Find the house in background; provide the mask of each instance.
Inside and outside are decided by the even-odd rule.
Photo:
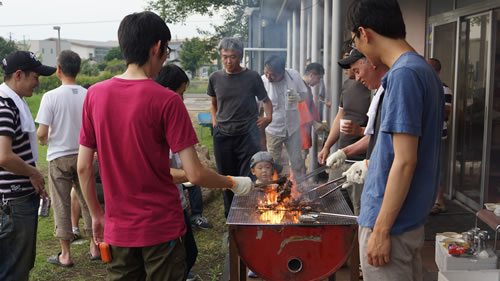
[[[105,56],[111,48],[119,46],[117,41],[108,41],[104,42],[100,41],[78,40],[70,39],[61,39],[60,46],[61,50],[71,50],[77,53],[83,59],[89,59],[98,62],[103,61]],[[29,40],[27,43],[30,51],[40,56],[44,64],[51,66],[56,66],[57,48],[57,38],[49,38],[42,40]]]

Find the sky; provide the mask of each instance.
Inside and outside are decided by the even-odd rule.
[[[2,0],[3,6],[0,6],[0,36],[6,39],[11,38],[15,41],[44,39],[57,36],[57,32],[52,26],[60,26],[61,39],[75,39],[97,41],[117,40],[117,32],[119,24],[122,18],[130,13],[143,11],[147,5],[147,0]],[[198,28],[213,31],[210,27],[210,23],[221,24],[224,20],[219,16],[213,17],[194,15],[188,18],[185,24],[168,25],[171,31],[173,40],[199,36],[196,30]]]

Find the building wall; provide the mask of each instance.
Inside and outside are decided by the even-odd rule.
[[[95,55],[94,48],[81,46],[77,45],[72,45],[71,48],[71,50],[75,52],[80,56],[82,60],[85,59],[87,59],[95,57]]]
[[[426,39],[426,1],[404,0],[399,0],[400,7],[402,11],[405,23],[406,30],[407,34],[406,38],[410,45],[413,46],[418,53],[424,56],[425,55]]]

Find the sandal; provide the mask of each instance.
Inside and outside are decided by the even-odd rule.
[[[59,254],[51,256],[47,259],[47,263],[48,262],[55,265],[62,267],[67,268],[73,267],[75,265],[72,263],[68,264],[64,264],[60,262],[59,257],[61,254],[62,253],[57,253]]]
[[[445,204],[435,203],[430,212],[430,215],[436,215],[440,213],[446,212],[446,207],[443,205]]]
[[[88,259],[91,261],[101,260],[101,255],[95,256],[93,256],[89,251],[88,253]]]

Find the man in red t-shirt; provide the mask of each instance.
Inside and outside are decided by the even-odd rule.
[[[90,88],[84,102],[78,161],[78,172],[82,189],[93,219],[93,235],[96,243],[104,242],[109,243],[113,258],[108,268],[108,280],[185,280],[185,254],[182,237],[185,232],[184,218],[178,192],[169,169],[169,151],[179,154],[188,180],[195,184],[211,188],[227,188],[238,194],[246,194],[252,190],[253,185],[249,177],[227,177],[221,176],[202,166],[193,147],[198,141],[185,106],[178,95],[156,83],[151,78],[157,75],[168,54],[168,42],[172,36],[164,21],[154,13],[143,12],[129,15],[122,20],[118,32],[120,48],[128,66],[123,74],[97,84]],[[100,168],[105,200],[105,217],[97,199],[92,165],[93,152],[98,151]]]

